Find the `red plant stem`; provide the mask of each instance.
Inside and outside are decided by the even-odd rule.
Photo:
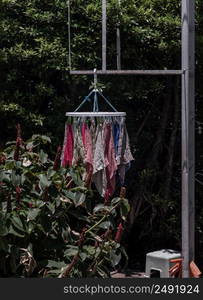
[[[66,186],[67,190],[68,189],[72,187],[73,179],[71,179]]]
[[[82,248],[85,238],[85,234],[87,230],[88,229],[84,227],[82,230],[82,233],[81,231],[80,237],[78,243],[78,247],[81,248]]]
[[[61,146],[58,146],[56,156],[55,157],[53,169],[56,170],[58,170],[60,166],[60,159],[62,150]]]
[[[16,125],[17,133],[17,138],[21,139],[21,127],[19,123]]]
[[[46,187],[44,193],[43,197],[43,201],[46,202],[49,200],[48,189],[48,187]]]
[[[33,208],[33,205],[30,201],[28,204],[29,208]]]
[[[107,229],[105,233],[104,234],[104,240],[107,240],[112,231],[111,229]]]
[[[15,149],[14,154],[14,160],[17,161],[19,160],[20,148],[21,143],[21,139],[18,137],[17,137]]]
[[[116,236],[115,237],[115,241],[118,243],[120,243],[122,236],[123,231],[124,229],[122,223],[120,223],[117,229]]]
[[[21,198],[21,189],[18,185],[16,188],[16,201],[19,205]]]
[[[88,163],[86,167],[86,172],[87,172],[85,180],[85,187],[90,188],[91,186],[93,171],[93,169],[92,165]]]
[[[105,199],[104,203],[107,207],[110,203],[110,197],[108,193],[106,192],[104,196],[104,201]]]
[[[64,273],[63,272],[63,277],[68,277],[72,269],[77,262],[79,258],[79,253],[77,253],[73,258],[71,262],[68,266]]]
[[[0,166],[1,164],[4,165],[6,160],[6,156],[5,155],[1,155],[0,158]]]
[[[35,185],[35,189],[39,194],[41,190],[40,191],[39,182],[38,180],[37,183]]]
[[[83,228],[79,238],[78,245],[78,251],[77,253],[73,258],[71,262],[65,270],[62,277],[68,277],[75,264],[78,262],[79,258],[79,253],[82,248],[82,247],[84,243],[86,230],[88,229],[84,228]]]
[[[8,194],[7,199],[7,213],[10,213],[12,211],[11,200],[11,196],[12,195]]]
[[[125,187],[121,187],[120,194],[120,198],[125,198],[126,192],[126,188]]]
[[[95,241],[95,243],[94,247],[97,248],[101,245],[99,244],[105,242],[108,238],[109,236],[112,231],[111,229],[107,229],[104,234],[101,235],[102,242],[101,240],[101,242],[97,241]]]
[[[17,132],[16,145],[14,153],[14,160],[18,161],[19,160],[20,146],[21,146],[23,141],[22,142],[21,133],[21,128],[20,124],[17,124],[16,126]]]
[[[99,247],[99,242],[97,241],[95,241],[94,247],[95,249]]]
[[[108,237],[112,230],[111,229],[107,229],[104,234],[101,235],[101,237],[104,241],[108,239]]]

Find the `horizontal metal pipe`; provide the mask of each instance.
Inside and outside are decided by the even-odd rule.
[[[66,112],[66,116],[79,117],[97,117],[108,116],[106,117],[115,116],[113,117],[118,116],[122,117],[126,116],[126,113],[125,112]]]
[[[97,74],[100,75],[180,75],[184,73],[184,70],[107,70],[105,71],[101,70],[97,70]],[[95,71],[91,70],[71,70],[70,73],[70,75],[93,75]]]

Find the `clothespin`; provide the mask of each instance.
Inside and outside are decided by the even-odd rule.
[[[170,277],[174,277],[176,276],[181,277],[182,275],[182,263],[183,259],[182,258],[179,258],[175,259],[171,259],[170,261],[171,263],[175,263],[176,264],[172,266],[169,270]]]
[[[201,272],[197,266],[194,262],[195,261],[191,261],[190,264],[190,271],[191,277],[198,278],[199,278],[202,273]]]

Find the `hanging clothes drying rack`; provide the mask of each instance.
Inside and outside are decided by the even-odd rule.
[[[79,106],[78,106],[74,112],[66,112],[66,116],[71,117],[117,117],[125,117],[127,113],[123,112],[118,112],[116,109],[103,94],[99,90],[97,86],[97,71],[98,70],[94,69],[94,81],[93,88],[90,93],[86,96]],[[99,111],[98,96],[98,95],[110,106],[113,111],[114,112],[105,112]],[[79,112],[78,110],[88,101],[92,101],[92,95],[93,97],[93,111],[91,112]]]
[[[98,87],[97,80],[97,72],[94,68],[94,77],[93,88],[76,109],[74,112],[65,112],[68,119],[65,125],[65,131],[62,155],[61,160],[63,167],[80,165],[84,168],[83,179],[87,185],[93,183],[98,192],[105,200],[106,205],[113,195],[117,185],[124,186],[125,182],[125,175],[134,159],[131,153],[129,139],[125,122],[126,112],[118,112],[116,109],[102,93]],[[112,111],[99,111],[98,97],[101,97],[104,102],[110,107]],[[80,109],[87,101],[92,102],[92,111],[81,112]]]

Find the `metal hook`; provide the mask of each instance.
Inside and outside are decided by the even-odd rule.
[[[98,103],[98,99],[97,92],[98,92],[97,85],[97,81],[98,83],[97,78],[97,70],[95,67],[94,72],[94,97],[93,110],[94,112],[98,112],[99,110]]]
[[[97,90],[97,82],[98,84],[97,77],[97,70],[95,67],[94,72],[94,89]]]

